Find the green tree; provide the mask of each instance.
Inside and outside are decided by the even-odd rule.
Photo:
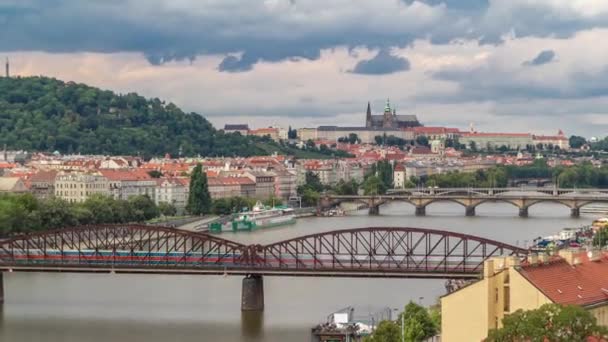
[[[359,185],[355,180],[345,181],[342,179],[340,179],[334,188],[334,192],[338,195],[355,195],[358,193]]]
[[[163,176],[162,172],[161,172],[157,170],[152,170],[148,172],[147,173],[151,176],[149,177],[155,178],[159,178]]]
[[[421,341],[437,334],[438,330],[427,309],[411,301],[405,306],[404,312],[399,315],[397,322],[401,323],[403,321],[405,325],[406,338],[409,334],[410,339],[405,339],[409,341]]]
[[[418,145],[425,146],[430,146],[428,137],[424,136],[425,135],[421,135],[417,137],[416,138],[415,140]]]
[[[395,322],[385,320],[380,322],[373,333],[365,338],[363,342],[401,342],[401,332],[399,327]]]
[[[307,206],[316,206],[320,197],[320,196],[319,192],[313,190],[313,189],[309,188],[305,188],[301,194],[300,194],[302,202],[302,205]]]
[[[572,135],[569,139],[569,143],[570,147],[578,149],[579,148],[586,144],[587,142],[585,138],[581,136]]]
[[[362,186],[365,195],[376,195],[385,194],[387,190],[387,187],[378,176],[372,175],[366,178],[363,183]]]
[[[357,134],[353,133],[349,133],[348,140],[349,143],[352,144],[356,144],[360,142],[360,140]]]
[[[568,342],[575,341],[586,341],[588,337],[607,337],[607,332],[605,328],[598,326],[597,322],[594,316],[588,311],[579,306],[562,306],[558,304],[544,304],[539,308],[534,310],[524,311],[520,309],[504,318],[502,322],[504,326],[500,329],[490,330],[487,341],[491,342],[536,341]]]
[[[281,198],[274,196],[270,196],[270,197],[263,201],[263,204],[267,206],[279,206],[283,204],[283,202]]]
[[[607,246],[608,242],[608,228],[604,227],[597,231],[593,238],[593,244],[594,246],[603,248],[603,247]]]
[[[210,213],[212,203],[208,188],[206,173],[202,172],[202,167],[199,163],[194,169],[191,176],[188,202],[186,208],[189,213],[195,215],[204,215]]]
[[[89,222],[81,216],[77,216],[77,212],[75,209],[76,205],[71,205],[67,202],[63,200],[55,198],[40,202],[40,215],[41,221],[46,229],[51,229],[69,226],[75,226],[81,224],[88,224]]]
[[[416,342],[425,340],[425,334],[424,327],[420,321],[416,319],[411,319],[406,321],[403,330],[404,340],[409,341]]]
[[[83,207],[93,214],[92,221],[91,223],[99,224],[106,223],[110,223],[117,222],[114,210],[113,199],[107,196],[96,194],[91,196],[83,203]]]
[[[175,206],[173,204],[165,202],[160,202],[158,205],[158,209],[161,215],[166,216],[174,216],[177,214],[177,210]]]
[[[231,213],[232,213],[233,209],[232,204],[230,199],[226,198],[221,198],[213,201],[211,212],[216,215],[227,215]]]
[[[325,188],[323,184],[322,184],[318,175],[310,171],[307,171],[305,175],[305,185],[311,189],[317,192],[322,192]]]
[[[159,208],[158,208],[148,195],[140,195],[138,196],[132,196],[128,201],[131,207],[132,213],[136,221],[145,221],[159,216],[160,214]]]
[[[139,155],[146,158],[165,154],[191,156],[239,156],[266,155],[278,152],[287,154],[293,151],[267,139],[216,130],[204,117],[196,113],[186,113],[173,104],[168,104],[158,99],[146,99],[134,93],[121,95],[80,84],[43,77],[0,78],[0,112],[2,116],[0,123],[0,146],[6,144],[9,149],[22,149],[26,150],[69,153],[127,155]]]

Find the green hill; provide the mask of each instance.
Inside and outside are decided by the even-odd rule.
[[[167,153],[177,157],[181,148],[182,156],[240,156],[263,155],[275,152],[300,155],[299,150],[279,145],[266,139],[230,134],[217,130],[203,117],[196,113],[186,113],[173,104],[156,99],[147,99],[134,93],[122,95],[81,84],[42,77],[0,78],[0,147],[5,144],[10,149],[51,152],[56,150],[65,153],[154,156],[161,156]],[[316,157],[324,156],[317,152]]]

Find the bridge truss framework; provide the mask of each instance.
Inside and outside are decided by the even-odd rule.
[[[212,235],[164,227],[128,225],[93,225],[14,237],[0,242],[0,271],[148,273],[187,274],[223,274],[244,275],[242,308],[263,309],[263,275],[332,277],[434,278],[477,278],[482,271],[484,261],[490,257],[511,255],[522,257],[527,254],[527,250],[492,240],[448,231],[415,228],[383,227],[337,230],[299,237],[266,245],[245,245]],[[0,285],[0,299],[4,298]]]

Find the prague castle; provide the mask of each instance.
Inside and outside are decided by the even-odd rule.
[[[372,115],[370,103],[368,101],[366,116],[366,128],[376,128],[374,129],[385,128],[400,129],[404,128],[421,126],[415,115],[397,115],[395,106],[391,109],[389,100],[387,99],[383,114],[377,115]]]
[[[366,122],[365,126],[357,127],[321,126],[314,128],[304,128],[298,129],[298,136],[302,141],[311,140],[325,140],[336,141],[342,137],[347,137],[352,133],[357,134],[358,138],[364,143],[369,143],[374,142],[375,137],[384,135],[393,136],[407,140],[414,140],[413,131],[406,128],[422,126],[415,115],[397,115],[395,108],[391,108],[389,100],[387,100],[383,113],[378,115],[372,115],[370,102],[368,102],[366,114]]]

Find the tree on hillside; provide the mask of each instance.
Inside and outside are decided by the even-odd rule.
[[[212,203],[208,188],[207,178],[206,173],[204,173],[200,164],[198,164],[194,169],[191,176],[188,202],[186,208],[189,213],[193,215],[204,215],[210,213]]]
[[[566,342],[575,341],[586,341],[590,336],[601,337],[607,337],[607,331],[605,327],[598,326],[596,318],[588,311],[579,306],[562,306],[558,304],[544,304],[538,309],[526,311],[519,310],[505,317],[502,322],[504,327],[490,331],[487,340],[489,342],[536,341]]]
[[[569,143],[570,147],[575,148],[579,148],[588,142],[586,141],[585,137],[572,135],[569,139]]]
[[[147,99],[134,93],[118,94],[81,84],[63,82],[59,80],[43,77],[15,77],[11,78],[0,78],[0,112],[2,116],[0,123],[0,146],[6,145],[10,149],[70,153],[126,155],[138,155],[145,158],[166,154],[190,156],[196,155],[213,156],[248,156],[260,154],[269,154],[280,148],[279,144],[254,137],[216,130],[203,116],[196,113],[186,113],[173,104],[156,99]]]

